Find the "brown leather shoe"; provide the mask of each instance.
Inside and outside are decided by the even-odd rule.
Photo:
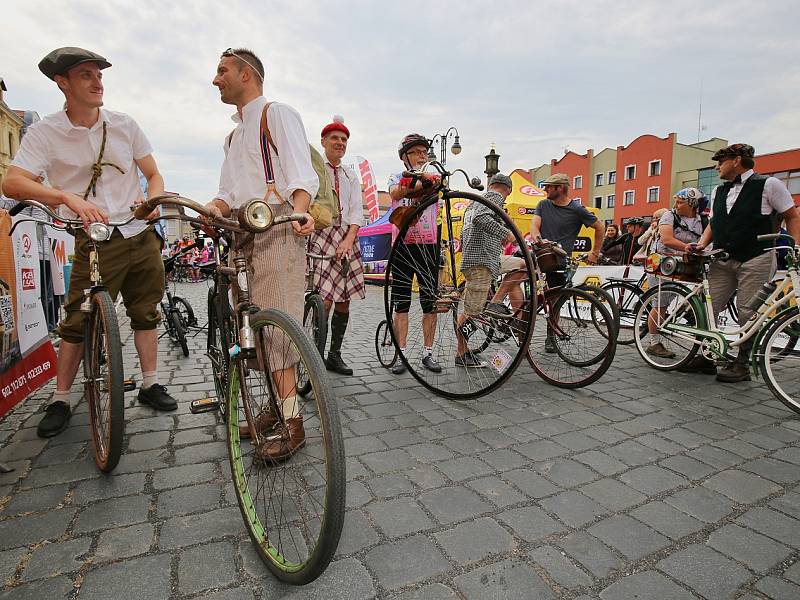
[[[750,371],[747,365],[739,362],[735,361],[727,364],[725,368],[719,371],[716,379],[721,382],[732,383],[751,380]]]
[[[255,419],[255,425],[258,432],[263,435],[264,434],[274,427],[278,420],[271,410],[267,409],[260,413]],[[251,439],[250,425],[246,422],[239,425],[239,434],[241,439]]]
[[[276,431],[274,435],[267,436],[258,446],[255,451],[255,458],[266,463],[274,463],[288,459],[305,445],[305,432],[303,426],[303,416],[299,416],[286,420],[286,427],[281,431]]]

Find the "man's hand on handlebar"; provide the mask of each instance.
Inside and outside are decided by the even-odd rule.
[[[222,212],[218,206],[212,201],[203,206],[208,212],[211,218],[205,217],[200,217],[206,219],[210,224],[212,221],[212,219],[219,219],[223,218]]]
[[[305,217],[305,221],[302,225],[299,221],[291,220],[291,225],[293,229],[296,236],[309,236],[314,230],[314,226],[315,222],[312,216],[306,212],[304,213],[297,213]]]
[[[78,218],[82,220],[85,227],[88,227],[91,223],[100,222],[107,224],[109,221],[107,213],[100,208],[77,195],[69,192],[64,192],[64,199],[63,204],[77,215]]]
[[[148,221],[156,219],[160,216],[160,210],[157,208],[150,212],[144,220]],[[134,207],[138,206],[144,203],[145,201],[143,197],[139,197],[134,203]]]

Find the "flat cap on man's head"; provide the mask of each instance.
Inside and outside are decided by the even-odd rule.
[[[489,185],[498,184],[504,185],[510,189],[513,189],[513,185],[512,181],[510,177],[504,174],[500,173],[496,173],[491,177],[489,181]]]
[[[745,158],[753,158],[755,153],[753,147],[747,144],[741,143],[737,143],[728,146],[717,151],[712,157],[713,162],[728,158],[742,157]]]
[[[113,66],[104,57],[88,50],[77,47],[62,47],[52,51],[39,62],[38,66],[41,72],[52,80],[58,75],[63,75],[70,69],[82,63],[89,62],[95,62],[101,70]]]
[[[556,173],[553,174],[542,182],[542,186],[549,185],[557,186],[558,185],[563,185],[569,187],[570,184],[568,175],[563,173]]]

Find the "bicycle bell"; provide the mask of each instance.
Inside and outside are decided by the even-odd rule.
[[[91,239],[96,242],[100,242],[107,241],[111,236],[111,229],[105,224],[101,222],[90,223],[88,230],[88,234]]]
[[[238,211],[238,219],[241,226],[249,231],[256,233],[260,233],[269,229],[273,222],[273,214],[271,209],[267,203],[262,200],[258,199],[251,201]]]

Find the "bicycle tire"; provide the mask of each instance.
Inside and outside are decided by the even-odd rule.
[[[257,348],[270,348],[273,352],[267,359],[261,349],[255,358],[247,358],[241,353],[235,360],[236,368],[231,370],[227,439],[235,491],[245,525],[259,555],[271,572],[281,581],[296,585],[304,585],[316,579],[325,569],[335,554],[343,525],[345,505],[345,457],[341,426],[332,388],[318,350],[295,320],[280,311],[264,310],[250,317]],[[262,444],[282,443],[286,430],[279,420],[268,430],[257,431],[255,418],[276,407],[273,375],[265,376],[266,370],[296,373],[297,369],[291,363],[293,356],[304,363],[312,385],[312,393],[306,398],[296,397],[305,433],[305,445],[283,462],[266,462],[255,453]],[[256,439],[243,444],[239,434],[239,421],[246,418]]]
[[[616,345],[613,317],[608,309],[593,293],[574,288],[552,288],[544,291],[544,301],[540,305],[540,313],[544,318],[544,324],[533,332],[526,355],[531,366],[540,378],[554,386],[569,389],[584,387],[593,383],[605,374],[614,360]],[[546,349],[549,344],[547,338],[552,340],[552,352]]]
[[[641,297],[644,293],[637,285],[624,281],[610,281],[600,287],[610,295],[619,315],[619,324],[617,338],[617,344],[630,345],[634,343],[634,325],[636,312],[641,302]]]
[[[208,291],[208,318],[206,354],[210,361],[217,397],[219,401],[219,411],[225,416],[227,412],[227,395],[230,365],[230,357],[229,352],[230,344],[229,333],[231,329],[230,325],[230,317],[223,306],[222,315],[218,309],[217,296],[213,288]],[[223,299],[227,305],[227,295]]]
[[[388,321],[384,319],[377,325],[374,342],[377,357],[380,364],[385,368],[391,368],[397,360],[397,352],[391,337],[391,333],[388,325]]]
[[[795,306],[783,311],[771,319],[763,326],[765,331],[758,349],[758,367],[763,378],[773,395],[785,405],[796,413],[800,413],[800,380],[798,376],[800,364],[800,353],[797,342],[800,335],[800,310]]]
[[[462,282],[456,253],[460,248],[460,240],[453,233],[462,225],[461,216],[456,211],[473,203],[479,203],[491,211],[493,217],[514,235],[516,244],[522,249],[528,281],[533,279],[534,263],[523,237],[506,213],[480,195],[458,191],[444,191],[439,195],[422,200],[405,220],[391,249],[385,273],[384,300],[385,313],[399,359],[414,378],[427,389],[440,396],[456,400],[477,398],[496,390],[510,377],[523,359],[535,320],[535,298],[521,308],[517,317],[515,334],[503,342],[494,344],[484,368],[468,368],[457,366],[455,361],[458,351],[456,324],[464,308],[458,288]],[[432,252],[418,248],[431,245],[405,244],[403,240],[411,227],[438,201],[442,224],[437,235],[437,249]],[[410,304],[407,320],[405,354],[400,351],[400,339],[396,330],[393,302]],[[407,273],[412,270],[425,279],[425,289],[433,297],[428,299],[435,312],[422,313],[420,293],[415,292]],[[440,373],[422,366],[426,344],[423,324],[434,332],[432,359],[440,365]],[[438,248],[443,248],[444,256],[439,255]]]
[[[328,327],[327,316],[324,302],[320,294],[316,293],[312,293],[307,295],[305,299],[303,327],[310,338],[323,358],[327,341],[327,331]],[[298,392],[304,396],[308,394],[311,388],[311,384],[307,374],[303,372],[298,372]]]
[[[173,307],[178,309],[188,330],[188,327],[196,327],[198,322],[191,305],[186,299],[178,296],[172,296]]]
[[[614,330],[613,334],[619,344],[620,316],[620,312],[613,298],[608,291],[599,286],[584,283],[574,287],[594,295],[608,310],[611,314],[613,318]],[[595,325],[600,328],[604,328],[603,322],[604,316],[593,311],[591,316],[595,321]]]
[[[664,371],[674,370],[687,364],[697,353],[702,343],[693,338],[689,339],[690,335],[664,329],[663,325],[670,323],[703,329],[708,326],[704,307],[695,296],[680,309],[686,296],[692,292],[682,285],[669,282],[663,282],[647,291],[642,297],[640,305],[637,310],[634,327],[634,337],[635,347],[644,361],[653,368]],[[647,351],[650,346],[651,336],[648,329],[649,322],[658,330],[662,346],[675,355],[671,357],[654,355]]]
[[[87,400],[95,461],[99,469],[104,472],[110,472],[116,467],[121,456],[124,433],[124,371],[118,322],[112,299],[106,290],[98,290],[90,295],[91,309],[84,322],[84,354],[85,396]]]
[[[181,315],[178,311],[173,309],[171,312],[169,317],[175,334],[175,338],[181,348],[184,357],[189,357],[189,352],[188,343],[186,337],[186,328]]]

